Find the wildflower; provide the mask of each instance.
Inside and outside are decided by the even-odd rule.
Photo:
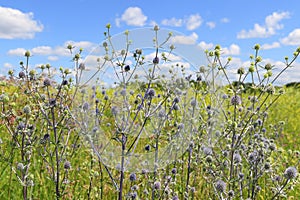
[[[243,160],[242,159],[239,153],[235,153],[233,156],[234,163],[238,164],[239,163]]]
[[[69,161],[65,161],[64,165],[64,169],[66,169],[67,170],[71,168],[71,163]]]
[[[137,192],[133,192],[132,194],[131,192],[131,197],[132,199],[136,199],[137,197]]]
[[[193,107],[197,106],[197,100],[196,99],[192,99],[190,105],[191,103],[192,108]]]
[[[130,71],[130,66],[128,65],[127,64],[124,68],[125,73],[126,72]]]
[[[155,190],[159,190],[161,187],[161,183],[159,181],[155,181],[153,186]]]
[[[56,99],[54,98],[50,98],[49,101],[49,105],[51,106],[55,106],[56,102]]]
[[[159,118],[161,118],[165,117],[165,111],[164,110],[160,110],[158,114]]]
[[[68,80],[63,80],[62,83],[62,85],[68,85]]]
[[[80,71],[81,70],[85,70],[85,64],[84,63],[80,63],[79,66]]]
[[[205,156],[212,155],[213,152],[211,148],[209,147],[203,147],[203,154],[204,152]]]
[[[298,173],[296,168],[292,166],[290,167],[288,167],[285,171],[284,173],[284,177],[287,179],[291,179],[296,178],[297,174]]]
[[[250,153],[248,157],[248,158],[250,162],[254,162],[256,160],[257,156],[257,152],[255,151],[251,153]]]
[[[240,105],[242,103],[241,98],[240,96],[236,95],[232,97],[231,100],[231,104],[234,105]]]
[[[242,67],[238,69],[237,72],[237,73],[241,75],[244,74],[245,74],[245,69]]]
[[[51,80],[49,78],[45,78],[43,82],[44,86],[47,87],[51,85]]]
[[[174,176],[177,172],[177,169],[175,168],[174,167],[171,171],[173,175],[174,173]]]
[[[89,103],[87,102],[85,102],[82,107],[83,111],[87,111],[89,108]]]
[[[153,60],[153,64],[158,64],[159,62],[159,58],[156,56]]]
[[[228,193],[229,198],[230,197],[234,197],[234,191],[232,190],[231,189]]]
[[[136,174],[135,173],[131,173],[129,179],[129,180],[133,182],[134,181],[136,180]]]
[[[210,155],[209,154],[206,158],[206,161],[209,163],[211,163],[213,160],[212,156]]]
[[[122,96],[126,96],[126,89],[123,89],[123,91],[122,89],[120,93]]]
[[[151,88],[149,89],[148,90],[146,94],[146,98],[147,97],[151,98],[155,96],[155,90]]]
[[[146,169],[142,169],[142,174],[144,175],[148,173],[148,170]]]
[[[22,122],[20,122],[17,127],[18,130],[21,130],[25,128],[25,124]]]
[[[215,186],[217,191],[222,193],[225,192],[226,188],[226,183],[224,181],[220,180],[218,180],[215,184]]]
[[[27,106],[24,106],[23,111],[25,114],[30,114],[31,113],[31,109],[29,105],[25,105]]]
[[[23,171],[25,167],[22,163],[18,163],[17,165],[17,169],[21,171]]]
[[[149,151],[151,147],[150,146],[148,143],[145,147],[145,150],[148,151]]]
[[[25,53],[25,57],[30,57],[31,55],[30,51],[26,51]]]
[[[179,97],[175,97],[173,101],[173,102],[177,104],[177,102],[178,104],[180,100]]]
[[[171,199],[174,200],[179,200],[178,196],[175,196]]]
[[[19,71],[19,78],[25,78],[25,74],[22,70],[20,73]]]
[[[118,110],[116,106],[113,106],[111,109],[112,114],[115,116],[118,114]]]

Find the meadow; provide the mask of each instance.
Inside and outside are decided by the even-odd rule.
[[[291,58],[284,57],[285,67],[277,74],[273,74],[273,65],[259,56],[260,48],[258,44],[253,47],[254,54],[250,56],[250,66],[241,67],[236,72],[238,79],[234,81],[229,80],[227,70],[232,58],[222,59],[220,46],[205,51],[208,66],[200,66],[197,72],[191,73],[181,64],[172,63],[171,56],[175,48],[169,41],[172,36],[171,32],[160,44],[158,36],[159,27],[154,26],[154,52],[151,60],[147,60],[142,49],[130,50],[131,41],[127,40],[122,51],[115,50],[109,24],[105,33],[106,39],[101,46],[104,50],[104,55],[96,60],[97,68],[91,69],[82,62],[82,48],[77,53],[71,44],[67,47],[73,60],[74,69],[60,67],[55,75],[50,64],[41,65],[38,69],[30,68],[31,55],[30,51],[24,52],[24,61],[20,61],[20,70],[9,71],[8,77],[0,81],[0,199],[161,199],[299,199],[300,189],[298,171],[300,153],[298,145],[300,141],[299,134],[300,86],[297,82],[279,86],[275,84],[278,77],[291,67],[300,54],[300,47],[291,53]],[[114,86],[109,87],[103,83],[98,75],[107,71],[103,70],[107,65],[115,76]],[[163,65],[170,62],[167,76],[162,75]],[[220,76],[227,84],[219,84]],[[131,34],[125,30],[124,38]],[[249,76],[251,81],[245,82]]]

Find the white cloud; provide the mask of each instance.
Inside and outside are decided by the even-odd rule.
[[[207,50],[212,49],[214,45],[212,44],[214,43],[207,43],[203,41],[202,41],[198,44],[202,49]]]
[[[11,63],[7,63],[7,62],[3,64],[4,68],[8,69],[12,69],[14,67]]]
[[[290,32],[288,36],[280,40],[281,43],[285,45],[300,45],[300,28],[296,29],[291,32]]]
[[[116,25],[119,26],[120,26],[121,21],[125,22],[127,25],[136,26],[144,26],[147,20],[147,16],[144,15],[141,9],[142,8],[136,7],[130,7],[125,10],[126,11],[122,14],[121,18],[117,18],[116,21]]]
[[[48,59],[50,61],[56,61],[60,58],[57,56],[48,56],[47,60]]]
[[[231,44],[228,48],[222,48],[222,51],[223,55],[239,55],[240,53],[240,48],[239,46],[235,44]]]
[[[39,55],[48,56],[48,60],[54,61],[59,59],[57,58],[60,56],[71,56],[70,51],[67,47],[70,43],[74,47],[73,52],[78,52],[79,48],[83,48],[84,52],[88,53],[93,50],[93,48],[97,45],[88,41],[81,41],[77,42],[73,41],[67,41],[61,46],[52,47],[48,46],[38,46],[33,48],[29,50],[32,54],[33,55]],[[7,52],[8,55],[19,56],[24,56],[24,54],[27,50],[23,48],[15,48],[17,49],[12,49]]]
[[[34,38],[36,32],[41,32],[43,29],[43,25],[35,20],[33,18],[33,13],[24,13],[19,10],[0,6],[0,14],[1,18],[0,23],[0,38],[5,39],[29,39]]]
[[[184,36],[180,35],[172,37],[171,39],[171,43],[180,44],[191,45],[195,44],[198,38],[198,36],[194,31],[192,34],[188,36]]]
[[[264,44],[260,47],[265,50],[271,49],[278,48],[280,47],[280,43],[278,42],[274,42],[271,44]]]
[[[227,18],[222,18],[221,21],[223,23],[229,23],[229,19]]]
[[[39,46],[34,48],[30,51],[34,54],[43,55],[48,55],[52,53],[52,48],[49,46]]]
[[[15,48],[17,49],[12,49],[7,52],[8,55],[19,56],[24,56],[24,55],[27,50],[23,48]]]
[[[265,24],[263,25],[257,24],[259,23],[254,24],[254,28],[247,31],[248,30],[244,30],[240,31],[237,35],[237,38],[241,39],[252,38],[266,38],[276,34],[276,31],[281,29],[283,28],[283,24],[279,23],[284,19],[289,18],[290,14],[289,12],[283,12],[277,13],[279,12],[273,12],[272,15],[267,16],[265,19]]]
[[[174,18],[168,19],[164,19],[161,23],[162,25],[171,26],[177,27],[181,27],[183,23],[183,19],[177,19],[173,17]]]
[[[200,26],[202,26],[201,25],[203,21],[202,17],[198,14],[193,14],[183,18],[182,19],[173,17],[169,19],[163,19],[161,23],[162,25],[176,27],[181,27],[185,25],[188,31],[189,30],[194,30]]]
[[[199,27],[202,23],[203,22],[202,17],[198,14],[193,14],[195,15],[190,15],[186,21],[186,28],[189,30],[194,30]]]
[[[216,23],[214,22],[207,22],[206,25],[211,29],[215,28],[216,27]]]

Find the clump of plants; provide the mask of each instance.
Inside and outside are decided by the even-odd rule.
[[[151,30],[153,35],[152,48],[132,48],[134,41],[129,30],[122,35],[124,46],[119,47],[119,41],[110,32],[111,27],[108,23],[104,35],[105,39],[98,49],[86,57],[82,56],[83,49],[75,50],[71,43],[67,48],[73,58],[74,68],[70,69],[61,67],[54,73],[55,68],[48,64],[42,65],[37,69],[30,69],[30,51],[25,52],[25,62],[20,62],[19,72],[9,71],[9,79],[1,82],[1,93],[0,100],[2,113],[0,130],[1,172],[0,176],[4,180],[0,196],[9,198],[80,199],[199,199],[206,197],[213,199],[276,199],[289,196],[291,188],[297,186],[299,157],[295,154],[294,160],[288,160],[286,151],[279,147],[276,141],[281,133],[285,122],[270,123],[269,115],[270,109],[284,93],[284,88],[275,86],[276,81],[287,69],[291,67],[299,55],[300,48],[296,49],[292,58],[284,57],[285,68],[273,75],[274,66],[260,57],[260,48],[258,44],[253,47],[254,54],[250,56],[250,65],[237,69],[237,80],[233,81],[229,78],[228,70],[231,66],[231,59],[222,57],[222,48],[218,45],[213,49],[201,52],[206,56],[204,64],[191,69],[192,63],[187,60],[183,60],[173,39],[174,35],[168,32],[162,39],[158,25]]]

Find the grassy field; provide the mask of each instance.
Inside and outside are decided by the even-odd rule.
[[[0,133],[1,142],[0,147],[0,176],[1,180],[0,189],[0,199],[22,199],[25,191],[28,199],[57,199],[57,190],[59,190],[61,199],[117,199],[117,192],[109,176],[120,177],[120,171],[111,168],[110,175],[92,150],[90,145],[85,138],[70,121],[70,117],[58,108],[55,114],[62,122],[57,128],[57,133],[62,138],[59,144],[55,144],[54,130],[45,123],[45,119],[32,95],[28,95],[22,85],[11,83],[3,84],[1,88],[3,94],[8,94],[10,100],[6,101],[2,95],[1,107],[2,111]],[[205,171],[207,164],[203,161],[196,161],[197,153],[190,155],[187,150],[177,161],[157,171],[156,180],[160,180],[157,191],[153,189],[153,173],[137,173],[132,181],[130,173],[125,173],[123,186],[124,196],[130,199],[134,199],[134,194],[138,194],[136,198],[145,199],[150,198],[152,191],[155,191],[156,199],[169,199],[176,195],[181,199],[185,197],[187,176],[189,172],[190,184],[188,199],[202,199],[206,196],[212,196],[212,189]],[[267,124],[281,124],[274,132],[269,131],[270,137],[275,139],[280,154],[275,153],[269,159],[273,160],[273,165],[280,165],[279,169],[283,172],[286,167],[297,164],[299,160],[299,132],[300,128],[299,121],[300,105],[299,101],[300,93],[299,87],[285,88],[286,92],[279,98],[268,112]],[[266,199],[270,196],[269,185],[261,184],[262,188],[255,199]],[[300,195],[300,188],[298,184],[288,192],[290,199],[297,199]],[[55,179],[57,171],[56,166],[59,170],[60,182],[57,186]],[[62,93],[67,102],[71,92],[67,90]],[[23,108],[31,102],[31,115]],[[187,167],[190,162],[189,156],[192,156],[194,160],[191,168]],[[59,153],[59,161],[57,165],[55,154],[57,149]],[[25,123],[24,127],[20,127],[20,121]],[[262,183],[267,179],[262,177]],[[176,173],[171,172],[176,168]],[[52,107],[48,107],[50,113]],[[26,132],[20,132],[26,128]],[[27,137],[21,137],[26,133]],[[274,128],[270,126],[270,131]],[[197,143],[196,147],[201,145]]]

